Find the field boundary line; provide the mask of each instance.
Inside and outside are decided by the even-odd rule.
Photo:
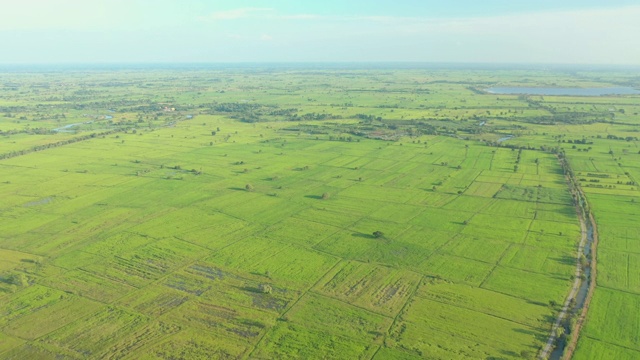
[[[321,293],[312,289],[310,289],[308,293],[309,293],[325,298],[334,300],[342,303],[349,306],[355,307],[357,308],[368,312],[374,314],[381,316],[385,318],[393,320],[394,319],[391,315],[383,314],[379,312],[373,310],[353,303],[349,303],[348,301],[334,297],[324,294]]]
[[[480,288],[484,288],[483,286],[486,282],[500,265],[500,263],[509,250],[514,244],[511,244],[503,251],[500,257],[493,265],[494,265],[490,272],[489,272],[478,286]]]
[[[629,288],[630,288],[631,285],[630,284],[631,275],[630,271],[631,263],[631,258],[630,254],[627,253],[626,255],[627,259],[627,270],[626,287]]]
[[[422,277],[418,280],[416,285],[401,308],[398,312],[389,326],[383,339],[383,343],[376,351],[371,358],[372,360],[379,351],[386,343],[387,337],[391,335],[391,331],[396,323],[397,323],[400,317],[405,311],[405,310],[409,304],[413,299],[415,297],[418,290],[427,277],[426,275],[422,275]]]
[[[338,258],[338,261],[313,284],[284,310],[280,316],[275,320],[278,321],[278,320],[282,321],[288,312],[304,297],[325,278],[325,276],[335,269],[334,268],[345,260],[341,258]],[[263,340],[270,331],[273,330],[273,326],[271,329],[267,329],[258,340],[250,351],[247,352],[246,355],[242,356],[243,359],[251,358]]]
[[[635,292],[627,290],[616,288],[610,286],[604,285],[598,285],[598,287],[609,290],[614,291],[622,292],[631,295],[636,295],[636,296],[640,295],[640,292]]]
[[[460,236],[460,233],[455,233],[451,238],[441,245],[436,249],[426,256],[416,267],[426,262],[436,255],[444,255],[449,256],[449,254],[440,252],[440,250],[453,241],[459,236]],[[421,275],[425,276],[425,273]],[[451,256],[455,256],[457,255],[453,255]]]
[[[325,277],[328,274],[343,261],[346,261],[343,259],[339,259],[338,261],[313,284],[303,293],[300,296],[296,301],[292,302],[292,303],[280,316],[281,319],[308,293],[322,281]]]
[[[525,235],[524,236],[522,243],[522,245],[526,245],[531,232],[533,225],[537,218],[538,212],[537,207],[538,209],[538,202],[536,202],[536,210],[534,210],[534,215],[532,219],[530,219],[530,222]]]
[[[510,319],[496,315],[477,310],[472,308],[463,306],[434,299],[424,297],[424,296],[417,295],[415,296],[421,299],[436,302],[445,305],[467,310],[472,311],[476,313],[486,315],[495,318],[510,322],[511,323],[518,324],[536,330],[535,326]],[[487,291],[492,291],[491,289]]]
[[[585,337],[593,340],[601,342],[607,344],[622,348],[637,352],[640,352],[640,348],[634,348],[619,344],[613,343],[609,341],[601,339],[596,337],[585,335]]]

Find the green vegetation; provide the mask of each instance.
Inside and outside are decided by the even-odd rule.
[[[639,85],[637,79],[623,73],[416,69],[202,69],[184,70],[4,72],[0,97],[0,358],[44,358],[195,359],[199,358],[504,359],[535,358],[547,341],[555,319],[573,283],[581,230],[566,175],[572,175],[585,193],[599,230],[598,285],[574,358],[578,359],[639,358],[640,229],[637,223],[640,179],[639,100],[637,96],[592,97],[497,95],[481,91],[492,85],[586,86]]]

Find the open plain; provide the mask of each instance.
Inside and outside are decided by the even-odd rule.
[[[640,355],[640,242],[639,208],[640,196],[640,95],[591,96],[502,94],[485,92],[489,87],[639,88],[640,79],[616,70],[451,68],[447,67],[340,66],[319,67],[260,65],[230,67],[198,66],[121,69],[2,69],[0,92],[0,357],[8,359],[117,359],[315,359],[537,359],[565,302],[570,303],[568,315],[554,338],[559,359],[583,304],[568,298],[577,266],[592,270],[597,264],[597,284],[574,354],[575,359],[637,359]],[[595,218],[599,239],[596,264],[591,253],[579,254],[581,210]]]

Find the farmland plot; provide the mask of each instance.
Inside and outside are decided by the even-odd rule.
[[[452,359],[533,358],[543,344],[556,314],[549,304],[563,302],[572,280],[579,230],[573,201],[553,146],[561,146],[585,180],[580,182],[602,209],[604,243],[599,284],[609,288],[594,300],[594,314],[577,354],[628,355],[637,350],[634,317],[623,318],[621,331],[602,319],[634,313],[638,283],[636,206],[629,200],[637,170],[635,154],[611,139],[597,139],[588,153],[565,146],[557,135],[573,136],[603,124],[544,126],[531,121],[554,113],[515,95],[485,95],[468,87],[497,80],[483,71],[418,70],[278,71],[214,70],[50,75],[61,81],[69,76],[72,89],[91,88],[95,94],[74,102],[46,100],[62,91],[37,87],[41,79],[32,74],[6,74],[21,86],[18,93],[0,89],[0,104],[22,104],[15,117],[0,116],[0,126],[15,133],[0,136],[0,154],[13,154],[0,163],[0,358],[114,358],[137,359],[239,358]],[[35,124],[49,130],[62,125],[41,116],[38,104],[45,102],[71,120],[85,123],[85,112],[113,110],[113,120],[83,124],[77,134],[30,134]],[[71,139],[75,142],[33,152],[31,146]],[[523,73],[496,72],[504,83],[517,82]],[[603,133],[627,134],[612,123],[596,129]],[[545,81],[575,81],[567,74],[559,80],[543,72],[534,73]],[[101,86],[116,77],[123,86]],[[502,144],[495,140],[508,135],[517,135]],[[534,145],[523,150],[504,147]]]

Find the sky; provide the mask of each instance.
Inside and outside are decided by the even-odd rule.
[[[407,62],[640,65],[640,3],[636,0],[387,0],[327,0],[319,1],[287,0],[260,1],[239,0],[0,0],[0,64],[79,63],[207,63],[268,62]]]

